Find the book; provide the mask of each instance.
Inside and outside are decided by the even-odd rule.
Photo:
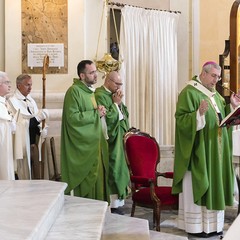
[[[240,124],[240,105],[234,109],[235,110],[230,113],[221,121],[220,126],[221,127],[229,126],[238,125]]]

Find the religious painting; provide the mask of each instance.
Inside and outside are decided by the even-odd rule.
[[[68,63],[67,59],[68,53],[68,17],[67,0],[21,0],[22,13],[21,18],[22,30],[22,72],[31,74],[34,73],[38,74],[42,72],[42,67],[38,65],[31,66],[29,62],[29,49],[31,49],[31,53],[35,51],[33,55],[35,61],[38,57],[42,62],[43,58],[44,51],[51,51],[49,58],[49,66],[48,73],[68,73]],[[56,65],[51,66],[51,57],[60,58],[62,64]],[[42,45],[45,48],[41,48]]]

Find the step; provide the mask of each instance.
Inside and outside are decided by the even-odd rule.
[[[111,240],[115,239],[120,240],[150,240],[149,231],[149,225],[148,220],[132,217],[114,214],[110,213],[110,211],[109,210],[106,214],[105,221],[103,229],[102,236],[101,240]]]
[[[0,183],[0,210],[1,214],[0,223],[0,240],[17,240],[22,239],[35,240],[44,239],[52,225],[55,221],[64,203],[64,191],[66,187],[65,183],[42,180],[34,180],[30,181],[26,180],[8,181],[1,180]]]
[[[161,232],[157,232],[157,231],[150,230],[150,240],[188,240],[188,237],[182,236],[178,236],[173,234]]]
[[[45,240],[60,240],[64,239],[73,240],[94,240],[100,240],[103,227],[104,223],[105,215],[108,208],[108,204],[107,202],[77,197],[65,196],[65,199],[63,207],[56,221],[53,225],[48,234]]]

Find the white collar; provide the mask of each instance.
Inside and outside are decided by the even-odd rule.
[[[26,99],[29,100],[29,95],[30,97],[29,93],[26,97],[17,89],[16,88],[14,95],[15,95],[17,99],[22,100]]]
[[[1,96],[0,97],[0,102],[4,104],[6,103],[6,98]]]
[[[202,84],[198,76],[197,79],[200,82],[198,82],[194,80],[190,80],[188,83],[188,85],[190,85],[194,87],[203,93],[210,98],[214,96],[216,93],[217,92],[212,92],[209,90],[204,86]]]
[[[103,86],[107,92],[108,91],[110,93],[112,93],[104,84]]]

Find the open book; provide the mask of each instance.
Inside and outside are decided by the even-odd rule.
[[[229,126],[235,125],[239,125],[240,123],[240,105],[233,110],[235,111],[233,111],[226,116],[221,122],[220,127]]]

